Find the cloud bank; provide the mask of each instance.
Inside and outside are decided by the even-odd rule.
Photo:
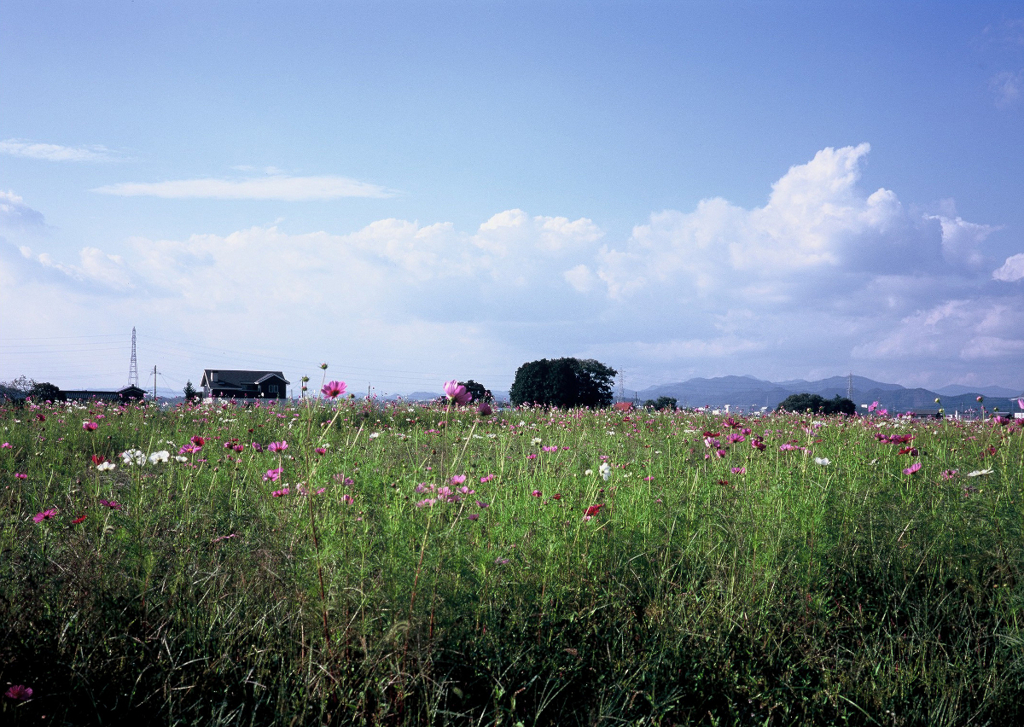
[[[118,158],[116,154],[102,145],[71,147],[45,143],[34,142],[18,139],[7,139],[0,142],[0,153],[18,157],[57,162],[86,162],[109,161]]]
[[[148,196],[169,199],[271,200],[293,201],[326,200],[348,197],[383,198],[394,196],[394,192],[383,187],[339,176],[317,176],[295,177],[283,174],[237,180],[206,178],[145,183],[128,182],[102,186],[91,190],[103,194],[129,197]]]
[[[469,232],[450,224],[383,219],[342,235],[323,231],[295,234],[273,227],[253,227],[225,235],[197,234],[182,240],[131,239],[118,250],[83,249],[74,261],[61,261],[52,253],[0,246],[0,270],[8,273],[0,301],[26,300],[45,309],[62,296],[95,319],[109,316],[129,327],[141,318],[239,351],[269,337],[284,350],[390,368],[424,367],[470,378],[474,371],[505,372],[492,386],[507,386],[518,364],[540,356],[590,355],[629,371],[631,386],[703,376],[748,373],[776,379],[856,373],[908,384],[939,386],[953,382],[1024,384],[1019,361],[1024,349],[1024,253],[998,258],[991,247],[1001,228],[952,216],[923,214],[905,206],[892,189],[862,190],[860,173],[869,145],[824,149],[775,181],[763,206],[747,209],[720,198],[703,199],[692,211],[656,211],[626,239],[610,240],[593,220],[529,214],[516,208],[497,213]]]

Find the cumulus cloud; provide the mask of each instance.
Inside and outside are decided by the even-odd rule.
[[[43,215],[27,205],[21,197],[10,191],[5,192],[0,189],[0,226],[13,229],[24,228],[43,227],[45,223]]]
[[[1001,267],[994,271],[992,275],[993,279],[1008,282],[1012,282],[1024,279],[1024,253],[1020,253],[1007,258],[1005,262]]]
[[[35,142],[19,139],[7,139],[0,142],[0,153],[25,158],[59,162],[85,162],[108,161],[116,159],[118,155],[101,145],[71,147],[53,144]]]
[[[635,382],[736,373],[783,378],[850,371],[880,378],[939,386],[972,375],[1007,384],[1019,382],[1020,343],[1024,336],[1024,293],[1005,284],[1024,278],[1024,254],[1011,257],[997,270],[989,249],[1000,228],[959,218],[948,205],[943,215],[924,215],[903,204],[893,190],[860,188],[861,169],[870,148],[865,144],[824,149],[771,184],[764,206],[744,208],[721,198],[704,199],[691,210],[655,212],[625,240],[610,240],[592,219],[532,215],[521,209],[502,210],[468,231],[444,221],[428,224],[388,217],[342,235],[324,231],[292,234],[276,227],[253,227],[225,235],[199,234],[176,240],[135,238],[115,250],[83,249],[72,262],[62,262],[56,252],[17,254],[24,269],[10,279],[40,281],[36,294],[13,287],[0,296],[53,301],[57,285],[63,297],[84,296],[92,306],[145,311],[184,330],[216,320],[217,335],[238,349],[274,330],[287,348],[311,347],[325,322],[333,322],[332,335],[359,355],[444,363],[452,356],[507,370],[506,385],[520,362],[539,356],[590,355],[632,372]]]
[[[384,198],[394,196],[394,192],[380,186],[340,176],[311,176],[299,177],[276,174],[269,176],[236,180],[205,178],[146,183],[130,182],[102,186],[91,190],[99,193],[126,197],[149,196],[167,199],[269,200],[296,201],[325,200],[349,197],[372,198]]]

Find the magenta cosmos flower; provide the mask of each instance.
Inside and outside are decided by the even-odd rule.
[[[31,688],[24,685],[13,685],[4,693],[6,698],[16,701],[24,701],[29,699],[33,696],[33,691]]]
[[[267,470],[263,477],[263,481],[276,481],[280,478],[284,468],[276,468],[274,469]]]
[[[85,421],[82,426],[84,431],[94,431],[98,429],[98,423],[89,421]]]
[[[346,383],[342,381],[330,381],[322,387],[321,393],[326,397],[333,399],[343,395],[346,393]]]
[[[47,509],[41,512],[40,512],[33,516],[33,522],[40,523],[46,520],[53,519],[56,515],[56,509]]]
[[[911,475],[915,473],[921,469],[923,465],[919,462],[915,462],[915,463],[908,467],[903,470],[904,475]]]
[[[468,391],[465,386],[460,384],[455,379],[444,383],[444,391],[449,400],[461,405],[467,404],[472,400],[472,396]]]
[[[273,442],[268,445],[266,449],[270,452],[275,453],[288,449],[288,445],[286,440],[279,442]]]

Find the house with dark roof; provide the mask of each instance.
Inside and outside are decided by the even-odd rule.
[[[285,379],[282,372],[278,371],[228,370],[219,370],[205,369],[201,384],[205,398],[279,398],[286,398],[289,381]]]
[[[96,400],[114,402],[140,401],[144,399],[145,391],[136,385],[129,385],[117,390],[61,390],[61,394],[66,400],[81,401],[87,401]]]

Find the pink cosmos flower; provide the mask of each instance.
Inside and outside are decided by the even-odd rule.
[[[85,421],[82,426],[84,431],[94,431],[98,429],[98,423],[95,422]]]
[[[468,391],[465,386],[458,383],[456,379],[444,383],[444,391],[449,400],[461,405],[467,404],[472,400],[472,396]]]
[[[477,506],[482,509],[486,509],[490,505],[486,502],[477,500],[479,501],[476,501]]]
[[[430,492],[434,491],[434,486],[427,483],[419,483],[415,488],[415,493],[422,494],[426,492]]]
[[[1024,409],[1024,398],[1019,398],[1021,399],[1017,399],[1017,403],[1019,407],[1019,408]]]
[[[468,515],[468,519],[472,521],[475,521],[479,519],[479,514],[477,513],[472,513]]]
[[[15,473],[15,477],[22,480],[27,479],[27,474],[23,473]]]
[[[484,484],[491,481],[496,477],[492,474],[488,474],[488,475],[480,478],[480,484]]]
[[[542,449],[545,452],[557,452],[559,448],[558,446],[543,446]]]
[[[527,456],[527,457],[528,460],[532,460],[537,459],[537,455],[534,453],[532,453]]]
[[[461,485],[466,481],[467,477],[463,474],[464,475],[456,475],[451,477],[450,480],[451,484],[456,485]]]
[[[114,510],[120,510],[122,506],[118,502],[114,500],[100,499],[100,504]]]
[[[538,498],[542,497],[542,492],[538,489],[534,489],[531,494],[533,497],[537,497]]]
[[[268,445],[267,448],[268,451],[275,453],[288,449],[288,445],[286,440],[279,442],[273,442]]]
[[[879,401],[873,401],[867,408],[869,413],[873,412],[877,409],[879,405]]]
[[[416,507],[420,508],[433,506],[437,500],[434,498],[427,498],[416,503]]]
[[[0,449],[11,449],[12,445],[8,442],[3,442],[5,443],[0,444]]]
[[[289,489],[286,487],[276,491],[271,492],[272,497],[276,498],[286,496],[290,493]]]
[[[271,469],[266,472],[263,477],[263,481],[277,481],[281,476],[284,468],[274,468],[276,469]]]
[[[903,470],[904,475],[911,475],[918,471],[922,468],[922,464],[920,462],[916,462],[911,465]]]
[[[493,412],[492,407],[486,402],[481,402],[478,407],[478,413],[482,416],[490,416]],[[1024,408],[1024,405],[1021,406]]]
[[[46,520],[53,519],[56,515],[56,509],[47,509],[43,511],[38,513],[33,517],[33,522],[40,523]]]
[[[348,505],[352,505],[354,502],[354,497],[347,493],[342,496],[342,503]]]
[[[956,477],[958,473],[958,469],[947,469],[942,472],[941,476],[943,480],[950,480]]]
[[[746,467],[734,467],[730,469],[733,474],[746,474]]]
[[[322,455],[326,454],[326,448],[322,447],[318,447],[314,450],[317,455]]]
[[[731,443],[740,443],[744,441],[746,437],[741,434],[732,433],[727,436],[727,441]]]
[[[341,381],[330,381],[322,387],[321,393],[328,398],[333,399],[346,393],[346,383]]]
[[[644,476],[644,481],[650,482],[654,480],[654,477],[652,476],[646,476],[645,478]]]
[[[4,696],[9,699],[16,701],[24,701],[29,699],[33,696],[33,691],[31,688],[24,685],[13,685],[5,692]]]

